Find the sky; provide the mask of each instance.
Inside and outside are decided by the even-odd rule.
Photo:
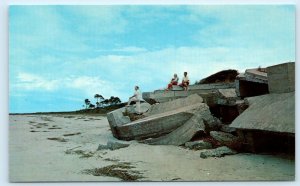
[[[291,5],[195,5],[185,6],[181,5],[151,6],[132,5],[120,6],[113,5],[85,6],[9,6],[9,113],[45,112],[54,111],[69,111],[82,109],[86,98],[95,104],[94,94],[100,94],[106,98],[117,95],[124,103],[133,93],[135,85],[139,85],[142,92],[152,91],[166,87],[173,74],[177,73],[181,79],[184,71],[187,71],[192,84],[197,81],[221,70],[236,69],[241,73],[250,68],[264,67],[295,60],[295,7]]]

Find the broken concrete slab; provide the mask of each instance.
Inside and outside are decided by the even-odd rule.
[[[208,106],[203,103],[199,103],[184,107],[170,111],[158,114],[155,114],[139,120],[120,126],[116,128],[118,136],[118,139],[127,140],[133,140],[131,139],[141,140],[146,138],[157,137],[169,133],[177,128],[182,125],[198,112],[209,110]]]
[[[142,95],[144,100],[145,100],[150,103],[160,102],[161,103],[188,96],[193,94],[197,94],[204,98],[204,102],[208,103],[211,101],[206,101],[206,99],[207,95],[216,92],[217,89],[234,88],[235,88],[235,83],[214,83],[212,84],[207,84],[191,85],[188,87],[188,91],[178,90],[170,90],[166,92],[163,90],[157,90],[153,92],[144,92]],[[210,96],[207,97],[210,98]]]
[[[258,78],[260,76],[247,76],[246,73],[244,74],[239,74],[236,78],[235,85],[237,96],[242,98],[267,94],[269,93],[268,86],[268,82],[267,80]]]
[[[143,115],[148,116],[149,116],[157,114],[174,110],[180,108],[198,103],[202,103],[203,101],[202,97],[196,94],[194,94],[184,98],[178,99],[168,102],[152,105],[152,107]]]
[[[193,150],[197,150],[210,149],[212,148],[212,144],[208,142],[206,142],[202,140],[198,141],[188,142],[185,143],[185,147],[186,147]]]
[[[119,136],[118,135],[116,132],[116,127],[119,126],[126,124],[131,122],[130,118],[128,116],[124,116],[123,113],[123,111],[124,113],[126,108],[124,107],[119,109],[118,109],[108,113],[107,116],[108,121],[113,135],[115,137]]]
[[[271,93],[282,93],[291,92],[295,91],[295,62],[288,62],[290,63],[285,63],[272,66],[268,67],[267,70],[268,75],[269,91]]]
[[[256,69],[247,69],[245,72],[244,77],[245,75],[245,80],[259,83],[263,83],[267,84],[268,82],[267,74],[265,70],[261,70],[258,68],[254,68]]]
[[[214,117],[210,114],[209,107],[204,103],[202,103],[203,99],[196,94],[184,98],[171,101],[172,102],[163,103],[151,106],[148,112],[144,114],[146,117],[131,122],[128,117],[123,116],[124,108],[112,112],[108,114],[108,120],[110,124],[114,137],[124,140],[142,140],[148,138],[156,138],[172,132],[180,134],[189,133],[188,139],[182,138],[175,143],[180,143],[182,144],[191,139],[193,135],[191,135],[199,130],[199,122],[200,123],[205,122],[205,124],[213,126],[218,123]],[[191,118],[193,118],[186,124],[191,126],[187,127],[182,126]],[[200,127],[204,131],[204,125]],[[175,131],[179,126],[183,127]],[[195,121],[194,125],[192,121]],[[186,127],[189,130],[185,130]],[[166,139],[168,138],[166,135]]]
[[[237,141],[238,139],[239,138],[229,133],[227,133],[219,131],[211,131],[210,134],[211,137],[219,142],[223,145],[230,144]]]
[[[175,145],[179,146],[192,139],[194,135],[201,131],[204,132],[205,128],[201,115],[196,114],[192,117],[185,123],[184,124],[168,134],[165,135],[157,138],[152,138],[144,140],[143,142],[148,144],[155,145]]]
[[[239,129],[257,130],[277,132],[286,133],[295,133],[295,92],[289,92],[291,93],[273,94],[269,94],[261,96],[246,98],[247,103],[248,101],[249,107],[245,111],[234,120],[230,126],[231,127]]]
[[[207,128],[216,128],[215,126],[219,125],[220,121],[212,116],[209,109],[207,105],[203,103],[198,103],[203,100],[201,100],[198,95],[192,95],[181,100],[175,100],[170,103],[163,103],[153,106],[156,109],[150,110],[149,109],[150,115],[153,114],[159,113],[162,111],[170,109],[170,108],[175,109],[179,107],[183,104],[194,104],[198,102],[197,108],[193,110],[193,116],[183,124],[176,129],[169,133],[156,138],[147,139],[142,142],[154,145],[181,145],[188,141],[192,139],[194,135],[201,131],[203,132],[207,130]],[[183,103],[182,100],[186,100]]]
[[[136,104],[132,105],[129,105],[131,106],[121,108],[108,113],[107,116],[108,121],[110,125],[110,127],[114,137],[118,137],[117,136],[115,128],[118,126],[122,126],[123,125],[131,122],[130,117],[123,115],[127,113],[132,114],[133,114],[137,112],[136,108]],[[143,112],[141,113],[148,111],[151,106],[149,103],[145,102],[144,102],[140,104],[140,112]]]
[[[229,89],[220,89],[216,90],[219,92],[221,98],[236,98],[237,96],[235,89],[236,88],[231,88]]]
[[[219,105],[223,105],[232,106],[236,105],[236,101],[239,99],[237,95],[236,90],[235,88],[230,88],[232,89],[218,89],[217,92],[218,90],[218,95],[217,104]]]
[[[213,157],[222,157],[226,155],[232,155],[237,154],[237,152],[225,146],[221,146],[223,147],[217,147],[219,148],[204,151],[200,153],[200,157],[206,159],[204,158]]]

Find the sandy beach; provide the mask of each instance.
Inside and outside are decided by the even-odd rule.
[[[105,145],[107,141],[113,138],[106,117],[97,115],[47,114],[43,115],[9,115],[9,177],[11,182],[37,182],[60,181],[122,181],[122,179],[116,176],[92,175],[93,170],[105,167],[114,166],[123,170],[126,174],[135,176],[137,181],[243,181],[266,180],[270,181],[283,180],[295,180],[295,161],[281,156],[243,153],[219,158],[211,158],[203,159],[199,157],[200,151],[190,150],[180,146],[154,146],[142,144],[132,141],[129,147],[113,150],[97,150],[99,144]]]

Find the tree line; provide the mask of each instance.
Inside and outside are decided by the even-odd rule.
[[[102,108],[107,106],[116,105],[121,103],[121,101],[119,97],[112,96],[108,99],[105,99],[102,95],[98,94],[95,94],[94,97],[96,100],[96,105],[92,104],[90,100],[89,99],[85,99],[84,101],[86,110],[87,109],[90,108],[90,109],[93,108]]]

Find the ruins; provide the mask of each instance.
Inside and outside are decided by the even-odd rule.
[[[113,136],[120,140],[136,140],[139,142],[154,145],[184,145],[190,148],[199,149],[203,149],[203,143],[210,150],[208,154],[215,156],[212,147],[217,147],[226,146],[237,151],[260,152],[281,152],[294,153],[295,145],[295,62],[290,62],[264,68],[248,69],[243,73],[238,74],[235,70],[222,71],[202,80],[198,83],[188,87],[188,91],[183,91],[181,87],[175,85],[170,91],[158,90],[151,92],[143,92],[143,98],[146,102],[141,104],[143,115],[135,119],[130,118],[126,113],[135,114],[135,106],[125,107],[108,113],[107,116]],[[215,145],[208,145],[213,142]],[[224,154],[231,154],[226,151]]]

